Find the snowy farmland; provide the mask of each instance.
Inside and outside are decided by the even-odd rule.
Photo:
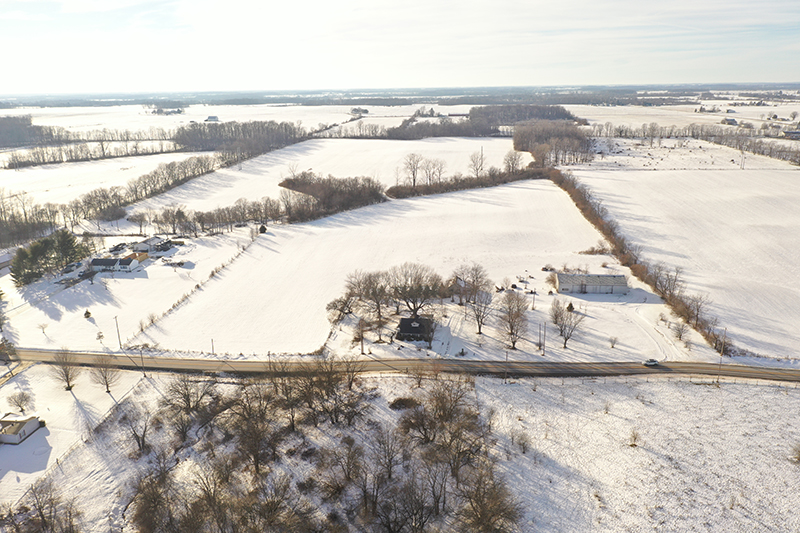
[[[383,270],[407,261],[428,264],[446,278],[460,264],[476,261],[486,267],[491,278],[499,285],[504,278],[524,280],[523,286],[540,294],[537,311],[530,311],[531,329],[528,337],[510,357],[530,360],[538,352],[533,342],[538,323],[546,322],[551,298],[541,268],[545,264],[583,266],[598,274],[608,270],[600,265],[611,258],[577,254],[597,243],[600,235],[580,215],[566,195],[548,180],[521,182],[501,187],[389,202],[344,213],[311,223],[272,227],[269,233],[258,237],[244,254],[174,311],[131,341],[135,344],[155,344],[174,350],[210,351],[212,338],[217,351],[231,354],[308,353],[322,346],[331,331],[324,306],[343,292],[346,276],[356,270]],[[601,360],[654,358],[714,360],[712,352],[700,344],[690,353],[683,345],[672,341],[664,323],[659,331],[659,316],[667,311],[650,292],[637,289],[626,296],[574,298],[576,308],[581,305],[592,318],[582,339],[564,351],[553,336],[548,360]],[[432,353],[450,357],[464,350],[472,357],[497,358],[505,351],[498,331],[477,337],[474,324],[463,319],[463,308],[451,306]],[[352,332],[334,331],[330,343],[336,353],[348,352]],[[370,348],[375,355],[398,356],[394,346],[375,345]],[[618,336],[620,344],[612,350],[607,339]]]
[[[195,210],[206,210],[233,205],[238,198],[257,199],[264,197],[279,198],[281,188],[277,185],[293,171],[309,170],[325,176],[330,175],[340,178],[363,176],[374,178],[388,187],[404,180],[403,160],[409,153],[416,153],[426,158],[442,159],[445,163],[445,174],[468,173],[469,155],[483,150],[488,166],[502,167],[503,158],[513,147],[511,138],[434,138],[415,141],[339,139],[316,139],[293,145],[255,158],[242,163],[241,167],[226,168],[198,178],[156,197],[134,205],[131,210],[156,209],[173,204],[186,206]],[[527,153],[522,161],[526,165],[531,159]]]
[[[7,196],[14,196],[24,191],[32,202],[42,205],[46,203],[65,204],[97,188],[125,187],[128,182],[152,171],[160,165],[184,160],[190,157],[204,155],[203,153],[182,152],[152,155],[117,158],[85,162],[76,162],[35,166],[18,170],[0,169],[0,186],[4,189]]]
[[[719,318],[720,327],[727,327],[727,335],[737,346],[768,357],[798,359],[797,349],[800,339],[796,326],[800,318],[800,311],[795,303],[800,300],[800,253],[794,245],[800,232],[800,170],[790,164],[758,156],[746,155],[744,170],[740,168],[741,154],[732,149],[698,141],[682,142],[668,139],[661,148],[616,140],[612,153],[586,166],[572,168],[573,173],[599,197],[627,236],[642,247],[645,259],[683,269],[688,291],[709,296],[709,313]]]

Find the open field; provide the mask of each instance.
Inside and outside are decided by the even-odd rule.
[[[735,150],[695,141],[678,148],[673,140],[667,140],[662,148],[616,141],[616,153],[582,167],[573,168],[574,174],[594,191],[626,234],[643,249],[646,260],[683,268],[688,291],[707,295],[711,301],[709,312],[720,319],[720,327],[727,327],[727,335],[737,346],[768,357],[797,359],[800,339],[795,326],[800,318],[798,309],[800,273],[800,254],[792,244],[800,230],[800,216],[796,207],[800,201],[800,170],[790,164],[757,156],[746,156],[745,169],[738,168],[742,156]]]
[[[445,174],[468,173],[470,155],[483,149],[487,166],[502,167],[503,157],[513,147],[511,138],[452,138],[445,137],[412,141],[340,139],[316,139],[293,145],[243,162],[241,168],[231,167],[198,178],[156,197],[136,204],[131,210],[156,209],[172,204],[184,205],[191,209],[206,210],[233,205],[238,198],[257,199],[267,196],[278,200],[281,189],[277,184],[289,176],[293,168],[298,172],[308,170],[325,176],[330,175],[341,178],[361,176],[375,178],[389,188],[405,179],[403,160],[409,153],[417,153],[426,158],[442,159],[445,163]],[[522,161],[526,164],[532,159],[527,153]]]
[[[93,161],[43,165],[16,170],[0,169],[0,186],[4,189],[7,196],[13,196],[23,192],[27,193],[32,201],[42,205],[46,203],[65,204],[97,188],[124,187],[129,181],[154,170],[158,165],[185,160],[192,156],[207,155],[202,153],[183,152],[141,156],[127,157]]]

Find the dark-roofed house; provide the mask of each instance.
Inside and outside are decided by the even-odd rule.
[[[573,274],[557,273],[557,281],[556,290],[560,293],[589,294],[626,294],[628,291],[627,279],[622,275],[603,275],[581,274]]]
[[[431,342],[432,322],[430,318],[422,317],[414,318],[401,318],[399,324],[396,339],[403,341],[422,341]]]
[[[38,429],[41,425],[40,419],[34,416],[24,417],[10,413],[6,413],[0,420],[0,442],[10,444],[19,444]]]
[[[137,259],[129,258],[123,258],[125,259],[120,259],[117,265],[117,270],[124,272],[129,272],[135,269],[139,265],[139,261]]]
[[[91,260],[90,265],[90,269],[95,272],[106,271],[111,271],[116,270],[119,260],[114,258],[96,258]]]

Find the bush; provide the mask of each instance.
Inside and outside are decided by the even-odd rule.
[[[388,406],[393,410],[403,410],[416,408],[420,404],[417,400],[413,398],[403,397],[399,397],[392,401]]]

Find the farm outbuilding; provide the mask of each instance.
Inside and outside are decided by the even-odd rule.
[[[560,293],[595,294],[626,294],[628,291],[627,279],[622,275],[603,275],[581,274],[573,274],[557,273],[557,279],[556,290]]]
[[[38,429],[41,425],[40,419],[34,416],[24,417],[16,415],[12,413],[6,413],[0,420],[0,442],[10,444],[19,444]]]
[[[166,251],[172,247],[172,243],[169,239],[165,239],[160,237],[154,236],[134,245],[132,250],[135,252],[142,252],[149,253]]]

